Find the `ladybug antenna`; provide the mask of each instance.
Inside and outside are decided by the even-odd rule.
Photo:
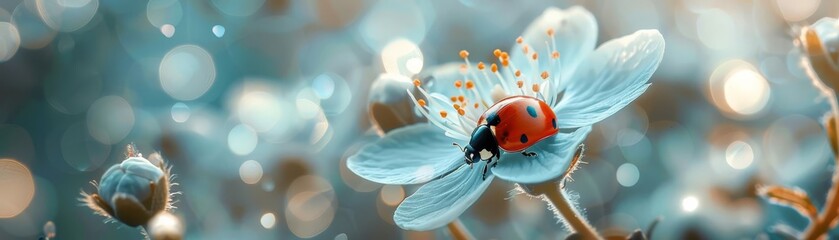
[[[453,143],[453,145],[458,147],[462,152],[465,152],[465,149],[457,143]]]

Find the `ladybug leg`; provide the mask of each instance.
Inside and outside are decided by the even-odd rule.
[[[482,180],[486,180],[486,175],[489,168],[490,167],[489,162],[484,166]]]
[[[501,155],[500,151],[497,148],[493,153],[493,157],[495,157],[495,161],[493,162],[491,167],[495,167],[500,159]],[[490,159],[492,159],[491,157]]]
[[[522,153],[523,155],[528,157],[532,157],[537,155],[538,154],[534,152],[530,152],[524,151]]]

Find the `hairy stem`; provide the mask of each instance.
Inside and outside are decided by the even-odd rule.
[[[603,239],[594,229],[579,213],[576,209],[567,199],[561,190],[557,186],[553,186],[553,184],[547,183],[538,187],[538,191],[553,205],[556,214],[563,218],[572,230],[579,234],[582,239]],[[550,186],[543,186],[548,185]]]
[[[475,239],[473,235],[468,231],[463,224],[458,218],[446,225],[448,229],[451,233],[452,234],[452,238],[456,240],[470,240]]]
[[[149,230],[148,224],[144,224],[139,226],[141,233],[144,237],[143,239],[146,240],[152,240]]]
[[[821,214],[816,221],[811,223],[802,235],[803,239],[816,239],[825,234],[830,229],[831,225],[836,219],[839,213],[837,209],[839,206],[839,164],[836,164],[833,175],[831,188],[827,195],[826,204]],[[839,105],[837,102],[835,91],[825,85],[814,71],[809,59],[804,56],[801,61],[803,68],[813,84],[827,100],[830,106],[833,117],[834,125],[839,127]],[[834,155],[835,158],[839,156]]]

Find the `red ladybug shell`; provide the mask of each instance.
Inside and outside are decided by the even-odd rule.
[[[548,104],[541,100],[533,97],[525,96],[513,96],[500,100],[483,113],[479,120],[479,124],[486,124],[485,118],[490,115],[497,114],[501,122],[493,128],[493,132],[500,148],[508,152],[517,152],[522,151],[531,146],[544,139],[554,135],[559,131],[556,124],[556,116]]]

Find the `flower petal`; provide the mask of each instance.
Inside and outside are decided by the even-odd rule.
[[[349,158],[347,163],[350,170],[368,180],[384,184],[414,184],[426,182],[444,174],[463,164],[464,154],[451,144],[456,141],[444,135],[443,131],[432,125],[423,123],[400,128],[390,132],[380,139],[363,147],[359,152]]]
[[[583,59],[594,50],[598,34],[598,29],[596,20],[592,14],[584,8],[575,6],[564,10],[557,8],[548,8],[535,20],[529,25],[522,35],[523,40],[529,47],[529,53],[525,55],[520,45],[516,44],[510,52],[513,64],[524,73],[532,74],[532,78],[537,79],[543,70],[551,71],[551,75],[560,76],[564,79],[568,79]],[[560,53],[560,64],[556,64],[551,61],[551,53],[546,43],[551,45],[552,41],[556,47],[556,51]],[[531,69],[530,58],[534,52],[539,54],[539,69]],[[554,30],[555,34],[553,39],[546,34],[549,29]]]
[[[591,126],[586,126],[578,129],[571,133],[563,133],[561,132],[554,136],[543,140],[527,149],[528,152],[535,152],[537,156],[527,157],[520,153],[504,153],[496,166],[492,170],[493,174],[504,180],[519,183],[529,184],[546,182],[557,178],[564,174],[568,168],[579,144],[581,144],[591,130]]]
[[[491,174],[487,173],[487,178],[483,180],[483,169],[486,162],[481,162],[470,167],[463,166],[444,178],[425,184],[412,195],[405,199],[396,210],[394,216],[395,223],[402,228],[408,230],[424,231],[442,227],[455,219],[476,201],[490,184],[493,178]]]
[[[630,103],[643,93],[650,85],[649,80],[661,61],[666,46],[660,33],[656,30],[642,30],[626,36],[606,42],[587,58],[567,84],[563,97],[553,109],[557,114],[557,122],[560,129],[581,127],[593,124],[610,116]]]

